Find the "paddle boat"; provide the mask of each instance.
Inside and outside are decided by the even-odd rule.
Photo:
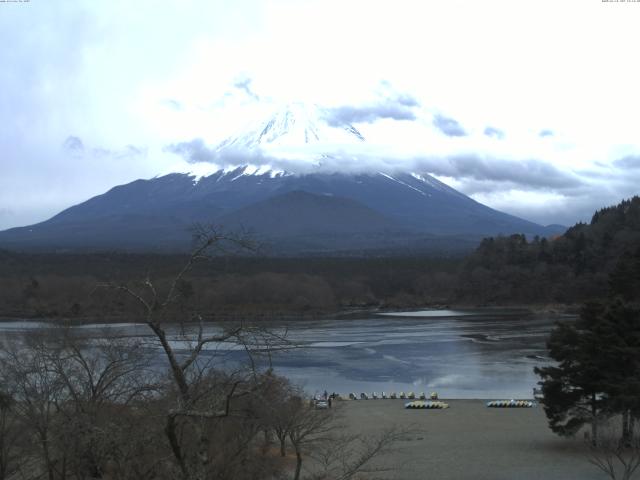
[[[439,401],[424,401],[419,400],[406,403],[405,406],[406,409],[444,409],[449,408],[449,404]]]
[[[494,408],[531,408],[535,405],[534,402],[526,400],[518,400],[513,399],[509,400],[496,400],[487,402],[487,407]]]

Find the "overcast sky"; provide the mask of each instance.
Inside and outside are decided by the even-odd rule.
[[[640,41],[640,3],[595,0],[477,1],[279,1],[165,1],[157,0],[115,1],[33,0],[0,4],[0,229],[37,222],[118,184],[186,168],[186,161],[166,146],[197,140],[212,147],[239,128],[265,104],[296,101],[316,103],[328,108],[336,122],[351,121],[367,139],[366,151],[358,152],[358,161],[379,169],[379,162],[428,172],[487,205],[545,224],[589,220],[594,210],[640,192],[640,66],[637,60]]]

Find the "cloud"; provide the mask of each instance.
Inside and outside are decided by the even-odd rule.
[[[216,151],[207,147],[203,139],[200,138],[196,138],[190,141],[176,143],[165,146],[163,150],[167,152],[179,155],[189,163],[197,163],[201,162],[206,163],[215,163],[217,160]]]
[[[236,81],[235,81],[233,86],[238,89],[244,92],[249,97],[255,100],[259,100],[261,98],[251,89],[252,79],[248,77],[245,77]]]
[[[182,103],[177,100],[173,99],[165,99],[161,101],[162,105],[169,108],[174,111],[178,112],[183,110],[183,106]]]
[[[82,141],[79,137],[75,136],[68,136],[63,143],[63,149],[73,154],[82,154],[84,151],[84,145]]]
[[[545,137],[554,136],[554,132],[552,130],[548,129],[544,129],[540,131],[538,135],[543,138]]]
[[[224,149],[218,150],[208,147],[200,137],[189,141],[172,144],[165,147],[165,151],[179,155],[189,163],[210,163],[221,167],[246,164],[264,165],[298,174],[319,173],[412,172],[426,173],[455,179],[466,184],[474,192],[516,188],[529,191],[548,191],[563,192],[570,197],[586,185],[580,177],[570,172],[564,171],[545,161],[536,159],[512,160],[472,154],[466,155],[454,155],[398,154],[373,145],[366,144],[349,146],[346,150],[338,145],[332,150],[325,145],[310,144],[303,147],[282,149],[272,148],[245,150]]]
[[[620,168],[627,169],[640,169],[640,155],[629,155],[631,156],[626,156],[613,161],[613,165]]]
[[[453,137],[467,136],[466,132],[463,128],[458,121],[452,118],[444,116],[440,114],[436,114],[433,119],[433,125],[443,133],[448,136]]]
[[[118,159],[123,159],[146,156],[147,154],[147,148],[145,147],[137,146],[129,144],[123,148],[115,149],[109,149],[100,147],[92,149],[92,154],[97,157],[102,157],[106,156]]]
[[[488,157],[481,157],[477,155],[468,155],[464,156],[454,156],[436,161],[432,160],[417,162],[432,174],[462,179],[471,179],[477,182],[486,182],[503,183],[533,190],[566,190],[578,188],[584,183],[577,176],[559,169],[549,163],[540,160],[532,159],[514,161]]]
[[[412,121],[416,119],[415,108],[421,106],[416,98],[408,93],[398,92],[394,90],[388,82],[381,82],[382,91],[378,93],[378,99],[373,102],[359,106],[345,105],[328,109],[328,121],[331,126],[339,126],[350,123],[373,123],[379,119],[408,120]]]
[[[407,120],[416,120],[415,114],[410,107],[399,103],[387,102],[379,104],[359,107],[345,106],[329,109],[329,114],[328,121],[331,126],[339,126],[348,123],[372,123],[380,119]]]
[[[606,170],[584,169],[580,169],[575,171],[575,173],[583,177],[590,179],[601,181],[607,181],[613,179],[617,177],[616,173],[610,170],[611,169]]]
[[[76,136],[68,136],[63,143],[63,151],[71,153],[76,158],[84,157],[91,158],[96,158],[111,157],[117,159],[123,159],[135,157],[145,156],[148,150],[146,147],[129,144],[122,148],[106,148],[101,146],[90,148],[86,148],[82,139]]]
[[[2,222],[5,218],[9,218],[15,215],[11,208],[4,207],[0,207],[0,226],[1,226],[3,222]]]
[[[504,139],[505,138],[505,134],[503,130],[494,127],[488,126],[484,129],[484,135],[488,136],[489,137],[500,139]]]

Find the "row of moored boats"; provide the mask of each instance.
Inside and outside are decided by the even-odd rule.
[[[415,399],[426,400],[427,398],[426,393],[421,393],[417,395],[413,392],[407,392],[409,393],[401,392],[399,393],[393,392],[389,394],[382,392],[379,396],[377,392],[373,392],[372,394],[364,393],[364,392],[359,394],[359,396],[355,393],[349,393],[349,399],[354,400],[384,399]],[[432,392],[428,397],[432,400],[437,400],[438,396],[436,392]]]
[[[513,400],[497,400],[491,401],[487,403],[487,407],[496,408],[531,408],[535,406],[535,402],[530,401],[526,400],[517,400],[511,399]]]

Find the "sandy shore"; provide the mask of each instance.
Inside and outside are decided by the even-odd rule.
[[[336,401],[350,433],[371,435],[393,426],[409,427],[420,431],[408,435],[394,452],[379,460],[385,464],[398,466],[394,474],[385,474],[384,478],[405,479],[468,480],[535,480],[600,479],[607,478],[588,461],[582,439],[570,440],[559,438],[549,430],[542,407],[501,409],[487,408],[485,400],[445,400],[451,407],[445,410],[404,410],[404,400]]]

